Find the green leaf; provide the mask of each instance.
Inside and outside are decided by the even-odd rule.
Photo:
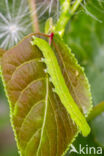
[[[72,53],[70,48],[66,45],[62,39],[60,39],[58,35],[55,35],[53,39],[54,40],[53,44],[53,48],[55,52],[60,66],[65,79],[65,81],[73,98],[81,110],[85,115],[86,116],[88,115],[88,111],[89,113],[92,106],[91,107],[91,103],[92,99],[91,98],[90,86],[88,82],[88,80],[84,72],[84,68],[79,65],[78,62],[75,57],[73,53]]]
[[[48,19],[45,24],[45,33],[48,34],[52,32],[54,28],[53,23],[53,19],[52,18],[48,18]]]
[[[19,150],[22,156],[40,156],[38,155],[47,156],[56,156],[54,155],[60,156],[66,151],[68,147],[72,142],[79,131],[76,124],[73,121],[65,108],[61,102],[59,96],[53,92],[53,84],[48,80],[48,76],[44,71],[46,68],[46,64],[40,59],[43,58],[42,52],[35,46],[32,46],[30,43],[32,35],[27,37],[16,46],[5,53],[2,59],[2,78],[5,86],[5,90],[7,94],[10,106],[10,111],[11,121]],[[91,107],[90,94],[88,83],[86,79],[83,71],[77,63],[76,60],[72,54],[68,52],[66,46],[60,43],[64,42],[56,37],[54,38],[56,47],[54,50],[58,60],[65,80],[71,94],[75,100],[81,102],[76,102],[82,112],[88,114]],[[63,56],[64,64],[61,59]],[[72,90],[74,86],[74,91]],[[68,74],[68,78],[66,74]]]

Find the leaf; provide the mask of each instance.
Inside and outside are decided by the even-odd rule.
[[[91,96],[90,87],[87,79],[84,72],[84,68],[80,66],[75,58],[74,54],[72,52],[71,54],[71,49],[69,49],[67,45],[64,44],[63,40],[58,37],[58,35],[57,35],[55,36],[54,37],[54,41],[53,43],[57,58],[63,74],[65,79],[65,81],[73,98],[78,105],[82,112],[87,116],[90,111],[91,107]]]
[[[2,60],[2,74],[3,80],[9,101],[10,107],[10,112],[11,120],[13,128],[16,138],[18,148],[22,156],[34,156],[38,155],[47,156],[61,156],[67,149],[74,139],[78,132],[78,129],[76,125],[72,120],[60,100],[58,96],[53,91],[53,86],[48,79],[47,74],[43,71],[46,69],[46,65],[41,61],[42,56],[43,58],[42,52],[36,47],[31,45],[30,42],[32,40],[31,35],[27,37],[16,46],[5,53]],[[63,75],[68,85],[69,83],[69,79],[67,80],[66,74],[65,70],[67,69],[72,81],[72,75],[74,79],[73,82],[74,86],[77,92],[81,81],[85,85],[81,87],[82,93],[79,89],[79,92],[78,96],[82,103],[83,99],[86,99],[86,104],[84,103],[86,111],[83,112],[88,112],[90,108],[89,99],[87,102],[87,99],[90,93],[88,88],[86,79],[76,62],[74,57],[70,52],[70,56],[68,53],[68,58],[66,57],[64,58],[68,64],[68,66],[65,66],[63,70],[62,67],[63,65],[59,59]],[[58,46],[62,43],[61,39],[59,44],[57,39],[56,47],[58,47],[58,51],[62,52]],[[63,43],[63,52],[67,57],[67,51]],[[79,72],[77,77],[75,77],[76,73],[76,68]],[[83,110],[81,105],[77,105]],[[80,79],[80,81],[78,81],[78,76]],[[69,87],[70,91],[73,89]]]
[[[52,32],[54,27],[53,24],[53,20],[50,16],[50,18],[48,18],[45,24],[45,33],[48,34]]]

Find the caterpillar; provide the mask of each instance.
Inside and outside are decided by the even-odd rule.
[[[47,68],[46,72],[50,75],[51,79],[51,81],[53,84],[55,89],[54,90],[59,97],[62,103],[66,109],[67,111],[70,115],[72,119],[76,124],[80,130],[81,131],[82,131],[83,136],[87,136],[90,132],[90,128],[84,116],[81,112],[71,95],[68,88],[66,84],[63,76],[59,65],[56,57],[54,53],[54,52],[51,47],[48,43],[48,42],[40,38],[33,36],[34,40],[30,43],[34,46],[37,46],[41,51],[44,57],[44,63],[46,64]]]

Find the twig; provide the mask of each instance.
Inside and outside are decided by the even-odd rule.
[[[78,8],[80,4],[82,1],[83,0],[76,0],[74,4],[73,4],[71,8],[70,2],[72,1],[68,0],[60,0],[61,12],[58,22],[56,23],[55,30],[56,33],[59,33],[60,36],[63,36],[65,29],[66,26],[69,21],[74,14]]]
[[[28,0],[29,6],[30,6],[31,18],[33,22],[32,26],[33,28],[34,33],[35,32],[39,32],[39,26],[37,14],[36,9],[36,0]]]
[[[94,107],[92,111],[88,117],[87,120],[90,121],[97,117],[99,115],[104,112],[104,101]]]
[[[70,6],[70,0],[63,0],[65,1],[61,0],[60,0],[61,12],[59,19],[56,24],[55,28],[55,32],[58,33],[59,33],[60,36],[63,36],[65,29],[66,26],[70,18],[70,12],[69,14]]]
[[[76,11],[82,1],[83,0],[76,0],[72,7],[71,8],[71,15],[73,15]]]

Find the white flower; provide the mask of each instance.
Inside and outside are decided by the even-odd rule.
[[[16,44],[26,35],[32,32],[32,23],[30,19],[30,14],[33,14],[34,12],[29,11],[28,0],[12,0],[12,1],[11,5],[9,0],[0,0],[0,3],[3,2],[3,6],[5,9],[5,11],[1,12],[2,8],[1,8],[2,6],[0,4],[0,48],[7,49],[8,49]],[[39,21],[43,22],[49,17],[54,15],[54,20],[57,14],[58,17],[59,4],[59,0],[34,0],[34,1],[36,4],[36,9],[35,11],[39,20]]]

